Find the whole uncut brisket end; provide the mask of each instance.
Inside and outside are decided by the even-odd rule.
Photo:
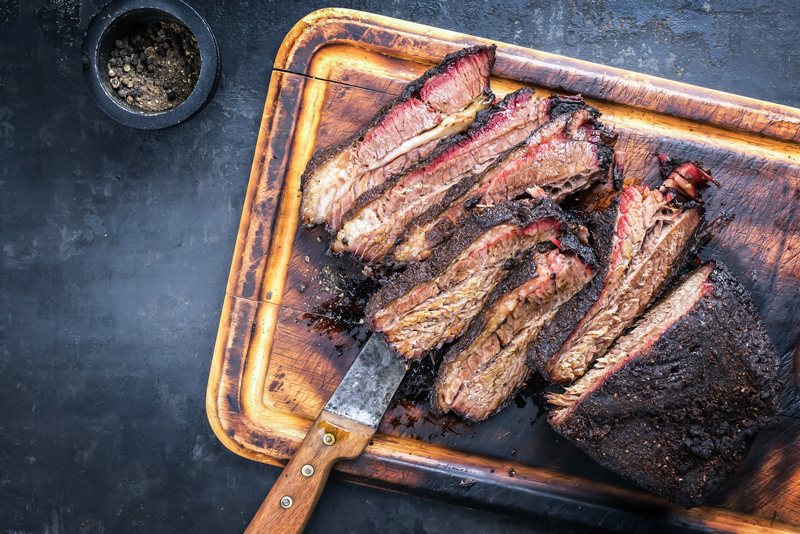
[[[687,507],[700,506],[733,472],[744,459],[758,430],[772,424],[778,411],[779,360],[749,295],[727,268],[710,262],[693,272],[638,321],[633,329],[618,340],[588,373],[561,394],[550,394],[547,399],[555,407],[548,416],[554,429],[589,454],[597,462],[677,504]]]
[[[470,217],[453,237],[424,263],[417,264],[392,279],[371,298],[365,310],[369,329],[384,333],[389,344],[399,355],[407,359],[419,359],[428,352],[452,341],[465,331],[496,285],[506,278],[515,261],[539,244],[557,238],[565,232],[570,224],[563,212],[550,199],[535,199],[506,203]]]
[[[548,193],[557,203],[572,193],[588,188],[595,183],[604,179],[612,159],[612,149],[602,140],[611,136],[597,120],[599,112],[585,104],[580,97],[561,97],[553,96],[548,99],[551,120],[538,128],[526,139],[503,154],[483,172],[476,172],[464,177],[444,195],[440,201],[429,206],[405,228],[392,252],[392,263],[397,265],[423,260],[441,243],[448,239],[463,217],[471,211],[511,200],[524,194],[529,187],[538,186]]]
[[[440,365],[431,398],[431,405],[435,411],[442,413],[452,411],[472,422],[482,421],[507,406],[529,378],[531,371],[525,364],[527,346],[562,303],[568,300],[590,280],[596,271],[590,263],[585,263],[574,251],[553,249],[546,252],[534,251],[520,263],[506,279],[495,288],[480,313],[472,322],[468,330],[448,352]]]
[[[570,382],[580,377],[588,368],[636,318],[662,290],[670,278],[683,264],[687,254],[695,242],[703,220],[704,210],[698,203],[673,203],[673,193],[665,193],[642,186],[630,186],[622,191],[617,202],[610,207],[604,222],[608,224],[613,215],[613,230],[601,229],[596,244],[600,271],[593,281],[567,305],[563,306],[555,320],[548,326],[531,346],[528,363],[555,382]]]
[[[489,106],[494,99],[489,86],[489,77],[495,61],[495,45],[468,48],[447,56],[441,64],[429,70],[406,87],[403,92],[380,110],[367,125],[340,145],[317,151],[308,163],[302,179],[303,200],[301,206],[301,218],[305,227],[325,223],[330,231],[338,231],[341,217],[362,193],[382,183],[385,179],[414,165],[434,150],[439,140],[466,129],[480,110]]]
[[[412,170],[395,175],[359,197],[343,218],[343,224],[330,248],[335,254],[347,250],[367,262],[379,263],[394,244],[399,234],[412,219],[440,200],[463,175],[479,171],[491,163],[504,151],[524,139],[549,117],[547,99],[534,99],[534,90],[523,87],[480,113],[467,132],[446,138],[428,157]]]

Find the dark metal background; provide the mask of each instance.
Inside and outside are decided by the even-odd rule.
[[[304,14],[327,5],[321,2],[208,0],[189,1],[210,24],[219,41],[224,69],[215,99],[191,122],[166,131],[142,132],[115,123],[94,105],[81,79],[80,43],[89,20],[103,6],[100,0],[0,0],[0,395],[0,533],[242,533],[280,470],[243,459],[226,450],[213,436],[205,415],[205,389],[225,286],[273,59],[284,35]],[[341,6],[365,10],[793,106],[800,106],[800,8],[796,2],[672,1],[643,3],[622,1],[484,1],[376,0],[342,2]],[[347,484],[333,478],[308,529],[310,533],[544,532],[542,527],[522,520]]]

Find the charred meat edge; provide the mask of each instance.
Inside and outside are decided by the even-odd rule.
[[[395,301],[409,294],[422,285],[449,273],[449,267],[454,263],[477,241],[497,227],[508,226],[523,230],[534,224],[549,224],[553,226],[553,231],[545,231],[543,226],[542,239],[549,240],[573,225],[564,212],[549,199],[540,198],[506,203],[485,211],[479,214],[473,214],[448,242],[442,246],[425,262],[417,264],[403,272],[395,275],[370,299],[365,310],[368,327],[374,331],[378,331],[381,320],[386,314],[395,312]],[[410,354],[399,351],[393,347],[403,358],[419,359],[435,345],[419,350],[415,348]],[[491,287],[479,288],[484,294],[483,301],[496,284],[505,277],[501,272],[501,278]],[[465,322],[457,335],[467,328],[474,314],[460,319]],[[514,256],[519,256],[531,249],[533,244],[522,250],[514,251]],[[449,287],[441,290],[439,294],[454,289]],[[443,339],[438,345],[451,341]],[[415,311],[425,301],[414,307]],[[506,258],[513,263],[514,257]],[[391,343],[390,335],[387,339]],[[508,271],[504,269],[506,276]]]
[[[444,413],[451,410],[472,423],[482,421],[506,407],[531,375],[525,363],[525,354],[529,341],[537,335],[543,323],[552,318],[559,306],[583,287],[595,274],[594,259],[589,248],[581,245],[581,255],[568,250],[535,251],[517,266],[509,277],[495,288],[481,312],[473,321],[468,330],[448,352],[439,368],[435,385],[431,393],[430,404],[435,413]],[[497,352],[480,356],[477,369],[467,369],[474,351],[483,349],[482,344],[508,323],[509,317],[530,298],[540,299],[538,304],[528,303],[527,316],[514,318],[518,323],[507,342],[498,348]],[[476,393],[484,393],[487,397],[476,396],[485,401],[481,406],[475,404]],[[452,401],[448,402],[446,394],[456,388]],[[491,388],[485,385],[489,376],[494,377]],[[502,384],[497,388],[497,374],[501,375]],[[461,403],[462,390],[470,390]],[[482,389],[478,392],[472,391],[471,384]],[[469,376],[461,376],[465,366]]]
[[[658,158],[662,177],[664,181],[660,189],[665,192],[672,189],[682,200],[693,200],[699,203],[703,203],[700,191],[712,183],[719,186],[717,182],[711,175],[710,171],[697,161],[685,161],[678,158],[669,158],[659,153]]]
[[[611,133],[605,131],[604,126],[596,120],[599,112],[580,101],[571,100],[569,107],[563,103],[563,98],[552,96],[550,100],[551,120],[537,129],[526,139],[508,150],[484,171],[466,176],[450,189],[439,203],[435,204],[413,220],[402,232],[392,252],[392,264],[399,265],[425,259],[435,247],[450,236],[461,218],[471,209],[510,200],[524,193],[528,187],[539,186],[549,193],[557,203],[569,195],[589,187],[603,178],[611,163],[613,151],[601,138],[611,138]],[[549,149],[556,150],[563,145],[557,137],[564,134],[564,141],[584,141],[593,145],[597,160],[590,166],[578,168],[545,184],[529,182],[503,192],[505,196],[499,199],[488,199],[478,190],[520,159],[535,153],[536,158],[519,172],[529,171]],[[518,177],[519,171],[504,177],[500,185]],[[583,133],[590,130],[594,133],[589,138]],[[496,183],[489,190],[496,194]]]
[[[744,459],[757,431],[777,424],[780,361],[749,294],[726,267],[712,262],[687,275],[677,287],[638,321],[634,329],[620,339],[588,374],[562,394],[548,396],[557,407],[549,417],[555,431],[567,437],[601,464],[684,507],[699,506],[715,491]]]
[[[494,150],[497,145],[511,147],[526,137],[541,124],[549,119],[548,111],[551,106],[548,99],[534,99],[534,89],[521,88],[488,108],[481,111],[467,131],[444,139],[430,155],[413,168],[390,177],[381,184],[360,195],[351,208],[342,218],[341,228],[332,244],[331,251],[336,254],[346,250],[363,260],[375,263],[380,263],[406,225],[403,219],[410,220],[438,199],[467,172],[476,172],[490,164],[499,157],[502,150]],[[458,173],[459,164],[455,159],[477,159],[477,166],[470,166],[468,171]],[[401,204],[387,211],[386,204],[399,202]],[[405,194],[410,181],[414,195]],[[417,185],[422,185],[427,191],[417,192]]]
[[[676,321],[685,314],[714,288],[706,281],[715,265],[710,262],[692,273],[691,276],[645,314],[630,333],[618,339],[615,343],[594,365],[588,372],[571,385],[562,393],[551,393],[546,396],[549,404],[557,407],[550,410],[549,419],[553,425],[561,424],[578,405],[610,376],[630,360],[638,356],[647,349]]]
[[[616,216],[619,199],[617,196],[608,208],[598,213],[587,213],[583,219],[590,237],[590,243],[596,259],[597,273],[589,283],[576,295],[560,307],[553,319],[542,330],[528,349],[527,363],[532,370],[539,372],[546,377],[543,367],[560,348],[569,335],[599,296],[603,288],[603,282],[608,270],[608,265],[614,237]]]
[[[662,290],[670,278],[683,263],[695,240],[703,219],[703,207],[693,203],[684,209],[671,204],[671,194],[663,195],[659,191],[640,186],[630,186],[623,191],[616,209],[617,213],[607,267],[599,278],[603,287],[595,292],[597,296],[558,349],[542,365],[549,378],[556,382],[568,382],[580,377],[593,362],[633,321]],[[564,322],[558,328],[571,324]]]
[[[330,230],[338,228],[330,224],[331,211],[345,212],[347,210],[332,210],[332,205],[328,206],[329,213],[320,213],[320,199],[314,199],[315,205],[310,205],[310,191],[316,188],[325,189],[326,184],[319,181],[320,174],[328,166],[334,164],[337,157],[348,151],[357,149],[368,134],[379,127],[392,110],[413,98],[419,98],[420,91],[427,83],[439,76],[447,76],[449,68],[467,56],[486,54],[489,74],[494,67],[496,45],[470,47],[446,56],[441,63],[425,72],[422,76],[408,84],[402,92],[377,112],[370,122],[342,143],[331,147],[317,150],[308,163],[301,179],[301,190],[304,194],[301,210],[302,223],[307,227],[326,222]],[[404,163],[402,168],[409,168],[435,148],[437,140],[467,128],[478,111],[488,106],[493,100],[487,75],[484,90],[460,111],[470,108],[469,117],[454,118],[455,123],[446,128],[441,126],[450,117],[458,115],[459,111],[447,115],[428,131],[415,135],[420,139],[402,139],[397,147],[384,157],[394,160],[414,150],[418,150],[416,157]],[[346,179],[345,187],[348,188],[365,173],[361,172]],[[346,194],[343,190],[339,195]]]

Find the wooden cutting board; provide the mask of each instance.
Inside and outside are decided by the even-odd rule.
[[[658,530],[776,532],[800,532],[800,402],[792,359],[797,339],[800,297],[800,110],[732,95],[499,43],[491,89],[500,96],[527,84],[544,97],[552,91],[579,93],[603,112],[603,121],[620,132],[617,150],[627,152],[626,183],[657,184],[656,152],[706,162],[722,185],[705,193],[710,217],[726,209],[736,218],[708,247],[702,257],[727,263],[751,292],[783,361],[781,428],[760,434],[745,464],[703,508],[682,510],[608,472],[550,430],[542,414],[541,384],[532,383],[506,410],[480,425],[469,425],[454,417],[435,417],[428,412],[426,396],[433,365],[425,364],[408,374],[370,445],[360,459],[337,466],[347,479],[365,484],[517,514],[560,525],[574,524],[625,531],[650,532]],[[309,14],[287,35],[277,55],[267,97],[223,308],[207,392],[207,411],[213,429],[226,447],[247,458],[277,465],[285,464],[338,384],[369,335],[359,317],[373,286],[349,259],[326,256],[328,235],[320,228],[310,231],[298,227],[300,176],[313,150],[344,140],[412,80],[449,53],[487,40],[380,16],[342,9],[328,9]],[[585,196],[581,201],[595,208],[609,199],[608,186]]]

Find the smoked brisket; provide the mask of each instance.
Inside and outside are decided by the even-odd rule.
[[[582,376],[587,369],[658,295],[671,277],[683,264],[687,254],[695,242],[704,214],[703,206],[695,202],[681,203],[673,202],[674,193],[650,189],[644,186],[630,186],[623,190],[616,201],[600,216],[594,225],[595,246],[600,267],[598,276],[568,303],[561,307],[553,321],[542,332],[529,349],[528,364],[555,382],[570,382]]]
[[[588,248],[578,243],[578,248],[584,254],[577,254],[571,250],[552,249],[546,252],[534,251],[520,263],[508,277],[494,289],[481,312],[472,322],[468,330],[448,352],[440,365],[431,398],[431,405],[435,411],[442,413],[453,411],[465,419],[475,422],[481,421],[507,406],[532,374],[525,363],[527,347],[546,323],[550,321],[560,305],[568,300],[594,276],[593,258]],[[561,239],[559,243],[563,246],[568,239]]]
[[[407,86],[403,92],[380,110],[367,125],[340,145],[317,151],[308,163],[302,179],[303,198],[301,208],[301,218],[304,225],[309,226],[325,223],[331,232],[339,230],[342,215],[349,210],[357,198],[363,193],[382,183],[385,179],[414,165],[433,151],[441,139],[466,129],[479,111],[492,104],[493,96],[489,87],[489,77],[495,61],[495,45],[472,47],[447,56],[442,63],[428,71]]]
[[[527,137],[540,125],[549,119],[550,99],[534,99],[534,90],[524,88],[508,95],[488,109],[481,112],[467,132],[444,139],[433,153],[413,169],[393,176],[359,197],[343,218],[343,224],[332,245],[332,251],[338,253],[346,250],[368,262],[379,263],[394,244],[400,232],[413,218],[438,201],[465,174],[479,172],[496,159],[505,151]]]
[[[448,239],[461,220],[470,210],[498,204],[517,198],[532,186],[538,186],[548,193],[557,204],[569,195],[587,188],[605,176],[612,159],[612,149],[601,140],[609,135],[596,119],[600,112],[586,105],[579,97],[553,97],[549,99],[551,106],[551,120],[538,128],[525,140],[506,152],[486,170],[465,176],[436,203],[431,205],[405,228],[392,252],[392,264],[402,264],[423,260],[441,243]]]
[[[559,238],[571,225],[563,211],[548,198],[537,198],[506,203],[470,216],[449,241],[442,246],[426,261],[415,265],[393,278],[370,299],[366,309],[367,324],[371,330],[384,333],[390,346],[401,356],[408,359],[418,359],[430,351],[452,341],[465,331],[496,285],[506,278],[515,262],[538,244]]]
[[[750,297],[728,269],[712,262],[687,275],[669,294],[637,321],[633,329],[618,340],[590,371],[561,394],[547,395],[553,408],[548,416],[554,429],[589,454],[597,462],[684,507],[700,506],[726,479],[744,459],[758,430],[772,423],[777,413],[779,360]]]

